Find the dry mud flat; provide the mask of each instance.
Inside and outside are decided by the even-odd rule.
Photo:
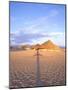
[[[34,87],[39,86],[39,85],[37,85],[38,72],[37,71],[37,64],[36,55],[35,57],[36,51],[34,50],[22,50],[24,51],[20,50],[22,51],[10,51],[10,88],[19,88]],[[40,71],[39,80],[40,80],[40,86],[51,86],[61,85],[65,85],[65,51],[61,50],[50,50],[52,51],[43,49],[39,51],[41,55],[40,58],[40,64],[39,62],[40,69],[39,67]]]

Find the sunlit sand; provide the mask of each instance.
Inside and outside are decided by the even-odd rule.
[[[22,88],[29,87],[33,87],[37,86],[37,62],[35,54],[36,54],[36,50],[22,50],[20,51],[10,51],[10,88],[17,88],[24,87]],[[65,85],[65,51],[62,50],[62,49],[55,51],[57,50],[50,50],[43,49],[39,50],[40,55],[41,54],[39,62],[40,76],[39,74],[40,79],[39,77],[40,81],[40,86],[50,86],[61,85]]]

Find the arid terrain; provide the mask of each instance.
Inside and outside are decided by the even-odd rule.
[[[66,4],[59,4],[37,3],[27,2],[23,1],[23,2],[12,1],[10,0],[9,7],[9,21],[10,25],[9,38],[9,87],[10,89],[29,88],[43,87],[60,86],[65,86],[66,84],[66,46],[67,42],[66,41]],[[59,0],[55,0],[57,1]]]
[[[34,50],[24,50],[10,51],[10,88],[22,88],[20,87],[24,88],[29,87],[44,86],[52,86],[61,85],[65,85],[65,51],[61,49],[57,50],[52,50],[40,49],[39,52],[40,53],[39,60],[39,73],[38,75],[37,66],[37,61],[36,50],[32,49]]]

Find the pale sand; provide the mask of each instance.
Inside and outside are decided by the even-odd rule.
[[[40,55],[41,53],[40,60],[40,73],[39,77],[41,78],[38,78],[37,66],[37,62],[35,54],[36,54],[36,51],[34,50],[17,51],[10,51],[10,88],[15,88],[28,87],[32,87],[39,86],[38,84],[37,86],[37,79],[40,79],[40,86],[49,86],[61,85],[65,85],[65,51],[61,50],[60,52],[60,50],[54,51],[53,50],[49,51],[44,49],[45,50],[41,49],[43,50],[40,50]]]

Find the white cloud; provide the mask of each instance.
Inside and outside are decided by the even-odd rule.
[[[59,35],[64,35],[66,33],[60,32],[51,32],[50,34],[51,36],[54,35],[52,36]]]

